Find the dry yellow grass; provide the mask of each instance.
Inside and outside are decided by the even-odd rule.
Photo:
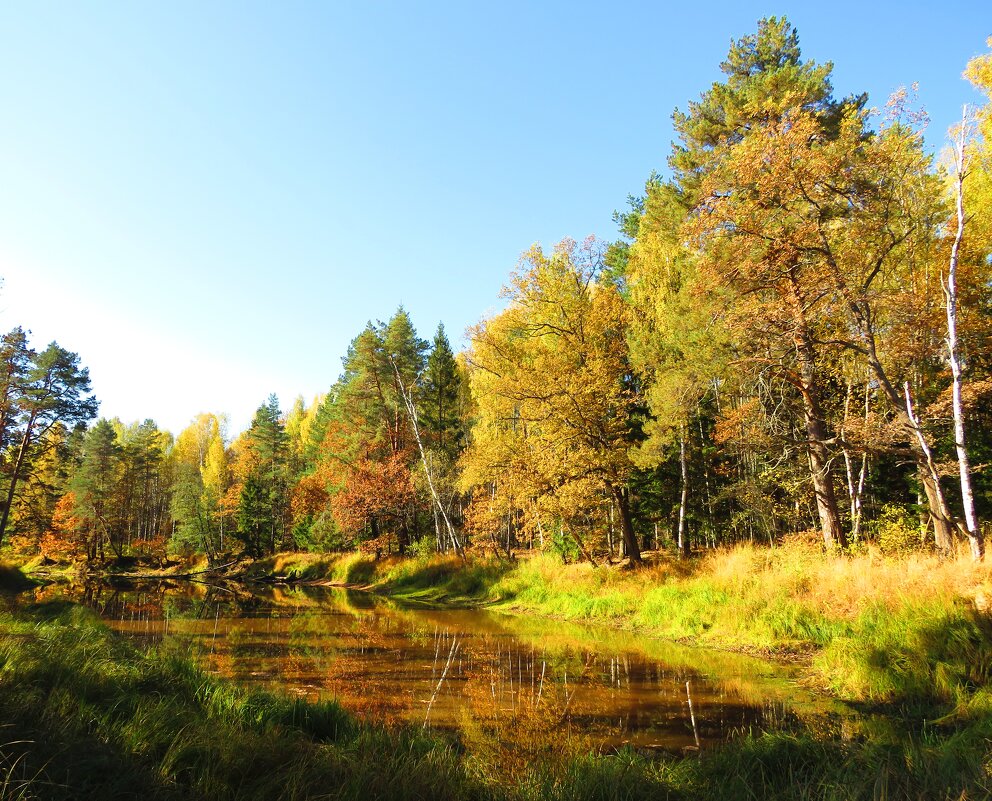
[[[713,553],[704,560],[698,572],[711,576],[714,583],[736,594],[748,589],[772,596],[787,595],[829,617],[849,619],[855,617],[869,605],[879,605],[893,610],[907,603],[926,599],[936,601],[969,600],[982,609],[992,595],[992,567],[987,563],[975,563],[964,552],[951,559],[943,559],[931,553],[915,552],[893,556],[884,555],[872,547],[853,555],[826,555],[817,547],[792,544],[786,547],[772,549],[742,546]]]

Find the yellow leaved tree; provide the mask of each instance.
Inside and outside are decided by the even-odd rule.
[[[490,486],[493,492],[477,494],[486,503],[514,507],[524,519],[545,513],[547,520],[575,537],[581,550],[591,555],[570,524],[577,519],[600,516],[605,503],[615,505],[626,553],[635,562],[641,557],[632,524],[628,486],[634,393],[631,387],[625,330],[625,308],[617,288],[601,279],[603,247],[591,238],[581,244],[565,239],[548,255],[537,245],[525,253],[504,294],[509,300],[508,308],[472,329],[469,356],[471,389],[477,413],[471,443],[463,459],[463,488]]]

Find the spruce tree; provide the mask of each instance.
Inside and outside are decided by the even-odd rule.
[[[461,378],[443,324],[439,324],[435,334],[420,386],[419,399],[421,427],[428,447],[437,449],[453,461],[462,446],[464,434],[458,407],[458,401],[461,391]]]
[[[286,539],[286,523],[289,501],[288,439],[283,426],[277,397],[273,394],[256,412],[246,437],[247,451],[245,458],[249,460],[249,468],[239,500],[238,518],[238,530],[250,554],[256,556],[265,551],[272,552]]]

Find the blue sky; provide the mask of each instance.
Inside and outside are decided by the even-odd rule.
[[[811,3],[512,3],[0,3],[0,222],[0,327],[29,327],[38,346],[55,338],[89,366],[102,414],[131,420],[149,417],[176,432],[199,411],[228,412],[236,432],[271,391],[287,406],[298,393],[310,398],[336,380],[347,345],[369,319],[386,319],[402,303],[426,339],[442,320],[457,348],[465,328],[499,305],[498,293],[521,252],[537,241],[549,246],[563,237],[616,236],[611,216],[654,170],[664,171],[672,137],[670,115],[716,81],[731,39],[752,32],[760,16],[784,13],[798,28],[805,57],[833,63],[836,94],[867,91],[877,107],[899,86],[919,82],[919,100],[932,115],[929,143],[938,148],[964,103],[981,100],[959,74],[992,32],[992,6],[983,1]]]

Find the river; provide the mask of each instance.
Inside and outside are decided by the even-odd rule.
[[[790,667],[709,649],[687,647],[606,629],[478,610],[412,607],[366,593],[339,588],[154,582],[144,585],[98,583],[75,587],[52,586],[36,591],[35,600],[66,598],[92,607],[113,628],[143,646],[156,645],[190,655],[208,671],[237,682],[316,699],[334,698],[358,717],[388,725],[399,723],[454,732],[468,748],[484,748],[496,743],[530,752],[561,747],[603,751],[623,746],[687,754],[714,745],[743,730],[773,726],[818,702],[796,684]]]

